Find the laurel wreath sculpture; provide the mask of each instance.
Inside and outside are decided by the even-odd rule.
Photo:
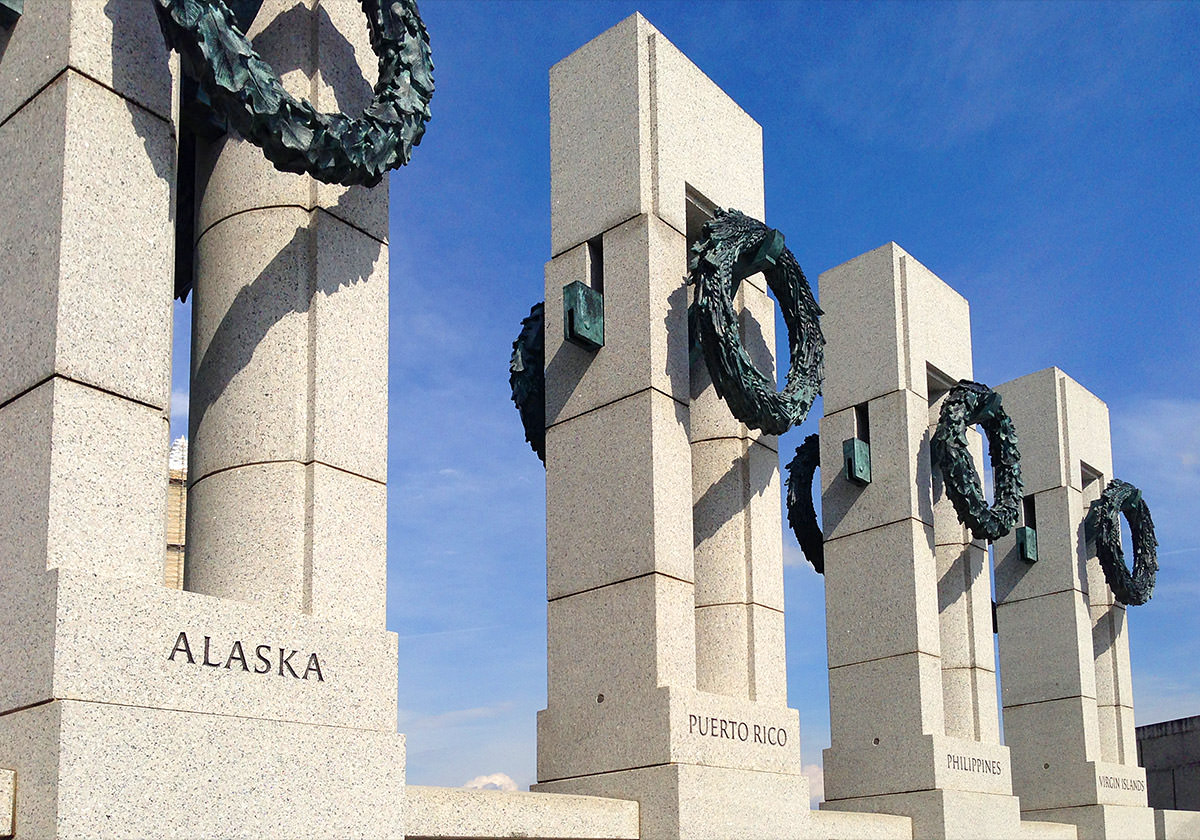
[[[776,231],[738,211],[717,209],[714,217],[704,224],[699,241],[693,246],[688,280],[695,288],[692,325],[716,391],[737,418],[747,426],[778,436],[804,420],[822,387],[824,339],[819,322],[820,311],[801,268]],[[741,279],[760,268],[777,300],[788,331],[791,361],[784,389],[777,393],[774,381],[757,369],[742,344],[733,300]],[[779,253],[765,253],[774,246]]]
[[[1158,567],[1156,554],[1157,542],[1149,509],[1139,490],[1131,484],[1114,478],[1088,512],[1088,523],[1095,539],[1098,560],[1114,596],[1120,603],[1131,606],[1145,604],[1152,596]],[[1121,544],[1120,518],[1123,513],[1129,523],[1134,553],[1134,561],[1132,574],[1126,565]]]
[[[375,186],[387,171],[406,164],[425,131],[434,84],[428,36],[414,0],[359,0],[368,22],[371,45],[379,60],[373,101],[355,120],[339,112],[321,114],[309,102],[290,96],[269,64],[257,54],[223,0],[155,0],[159,21],[170,48],[178,50],[219,114],[245,139],[260,147],[269,161],[280,171],[308,174],[325,183]]]
[[[824,574],[823,534],[817,520],[813,499],[812,485],[815,471],[819,465],[819,434],[810,434],[796,450],[795,457],[786,465],[788,470],[786,504],[788,522],[794,533],[805,557],[819,574]]]
[[[960,521],[969,527],[976,539],[992,541],[1008,533],[1016,522],[1021,507],[1023,486],[1016,430],[1001,404],[1000,395],[981,383],[961,380],[950,392],[943,403],[937,428],[931,439],[931,457],[934,468],[941,470],[946,490]],[[993,474],[994,504],[988,507],[967,443],[966,428],[980,424],[988,440]]]
[[[510,362],[510,385],[513,401],[519,412],[524,429],[526,439],[541,461],[545,464],[545,444],[544,303],[538,303],[531,308],[530,315],[523,319],[521,332],[512,345],[513,351]]]

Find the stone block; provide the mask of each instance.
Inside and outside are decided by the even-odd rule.
[[[1090,764],[1099,759],[1098,725],[1095,704],[1090,698],[1072,697],[1019,706],[1006,706],[1004,710],[1005,740],[1011,751],[1015,793],[1021,798],[1025,810],[1078,805],[1096,802],[1096,775]]]
[[[601,703],[597,694],[579,696],[558,702],[553,697],[538,717],[538,780],[545,782],[674,762],[799,775],[801,762],[798,713],[777,702],[757,702],[685,688],[659,686],[628,689],[616,694],[605,694]]]
[[[383,482],[386,476],[387,249],[379,242],[327,215],[292,208],[237,215],[208,232],[201,240],[198,259],[205,293],[194,302],[193,376],[190,419],[192,440],[190,472],[193,481],[220,470],[248,463],[279,460],[318,461]]]
[[[989,672],[995,672],[990,577],[987,550],[972,543],[937,546],[934,551],[938,568],[938,593],[941,630],[941,655],[943,668],[979,668]]]
[[[319,464],[307,466],[311,497],[306,504],[310,526],[311,576],[309,613],[318,618],[339,623],[360,624],[376,628],[385,627],[387,595],[386,535],[387,517],[387,492],[385,484]]]
[[[871,484],[860,486],[846,479],[842,455],[842,442],[855,436],[854,408],[847,408],[833,414],[827,412],[821,421],[821,462],[824,466],[820,472],[822,494],[821,513],[825,540],[830,541],[861,531],[911,518],[932,525],[934,521],[932,507],[932,486],[925,398],[909,390],[896,390],[870,401],[868,406],[872,471]]]
[[[1011,800],[1013,809],[1018,809],[1016,798],[1011,796],[1011,777],[1007,747],[936,735],[920,735],[886,741],[882,739],[879,745],[853,749],[830,748],[824,752],[826,802],[821,807],[839,810],[902,814],[914,818],[914,837],[939,836],[919,813],[890,805],[894,797],[918,790],[920,796],[960,794],[979,794]],[[985,837],[1010,837],[1013,833],[998,832]],[[994,800],[983,799],[980,805]]]
[[[103,836],[117,838],[224,836],[308,837],[314,832],[341,837],[381,837],[404,832],[404,738],[393,733],[288,723],[218,714],[194,715],[167,710],[64,700],[0,717],[0,761],[15,765],[22,782],[17,794],[17,823],[27,836],[91,837],[102,827]],[[205,779],[204,795],[197,796],[196,779]],[[43,744],[29,743],[33,732]]]
[[[4,266],[5,283],[0,284],[0,309],[6,313],[0,345],[0,403],[58,373],[165,410],[169,396],[173,242],[170,201],[176,143],[169,124],[113,95],[110,91],[75,72],[64,73],[0,129],[0,155],[20,178],[9,178],[0,185],[0,206],[6,207],[5,224],[0,225],[0,265]]]
[[[751,670],[752,666],[749,605],[741,603],[728,603],[702,606],[698,605],[695,612],[696,631],[696,685],[702,691],[734,697],[750,698]]]
[[[1000,631],[1000,661],[1002,678],[1002,699],[1005,707],[1081,696],[1096,697],[1096,684],[1092,665],[1089,624],[1080,592],[1072,589],[1019,601],[1002,603],[997,608],[997,620]]]
[[[1097,701],[1101,706],[1108,705],[1133,707],[1127,612],[1122,605],[1097,606],[1093,603],[1090,612],[1093,629],[1093,651],[1096,670]],[[1126,735],[1126,744],[1132,750],[1134,743],[1134,734],[1131,729]]]
[[[0,522],[0,551],[7,573],[28,581],[28,575],[47,568],[72,567],[149,582],[162,580],[164,559],[167,475],[160,456],[167,448],[167,421],[158,410],[57,376],[0,409],[0,503],[8,513]]]
[[[656,390],[647,390],[547,429],[547,586],[550,600],[656,571],[689,582],[693,579],[693,539],[690,449],[687,437],[687,408]]]
[[[766,837],[790,839],[815,836],[808,831],[808,779],[802,775],[758,772],[719,767],[673,764],[659,767],[649,767],[540,784],[535,789],[550,792],[563,792],[638,800],[640,804],[640,837],[644,840],[665,840],[670,837],[685,840],[709,840],[715,836],[732,840],[755,840]],[[883,830],[882,837],[907,836]]]
[[[686,238],[653,216],[641,215],[605,232],[602,246],[605,337],[605,347],[593,352],[565,341],[562,320],[562,288],[576,280],[591,285],[592,261],[588,246],[582,245],[546,264],[545,312],[546,358],[546,418],[548,427],[652,387],[687,407],[690,395],[686,273]]]
[[[408,786],[406,790],[405,837],[411,840],[433,840],[437,838],[489,838],[515,836],[537,840],[565,840],[572,838],[592,840],[640,840],[639,803],[631,800],[561,794]]]
[[[695,627],[691,584],[662,574],[649,574],[550,601],[548,608],[548,638],[549,704],[587,701],[599,704],[601,695],[609,702],[608,709],[623,705],[622,698],[657,685],[695,685]]]
[[[0,699],[5,710],[65,697],[101,703],[181,710],[214,716],[251,708],[256,717],[388,732],[395,730],[397,653],[395,636],[382,630],[382,625],[370,628],[340,620],[332,621],[211,597],[72,570],[46,572],[37,587],[22,586],[20,601],[12,595],[16,585],[6,585],[6,603],[16,604],[2,626],[20,627],[27,647],[23,655],[0,661]]]
[[[1038,561],[1031,564],[1020,558],[1016,543],[1015,530],[994,542],[996,600],[1001,604],[1067,590],[1077,590],[1084,599],[1088,588],[1087,562],[1083,531],[1083,521],[1086,511],[1080,491],[1064,485],[1039,492],[1034,497],[1037,525]]]
[[[389,248],[337,219],[318,213],[312,217],[316,250],[315,287],[309,302],[311,385],[310,397],[311,449],[306,460],[314,460],[384,483],[387,478],[387,427]]]
[[[825,574],[828,659],[830,668],[919,651],[940,658],[940,624],[931,527],[917,520],[908,519],[825,542]]]
[[[834,751],[876,751],[882,754],[892,749],[894,744],[923,733],[940,733],[943,729],[942,672],[938,658],[924,653],[912,653],[829,668],[829,677],[831,737]]]
[[[654,204],[658,215],[678,230],[686,231],[686,193],[690,188],[718,207],[737,209],[756,219],[765,220],[762,128],[670,42],[645,23],[651,105],[650,143],[651,165]]]
[[[996,700],[996,675],[994,669],[978,666],[972,667],[942,668],[943,703],[946,735],[989,743],[1000,743],[998,706]]]
[[[170,119],[172,86],[168,51],[152,6],[120,0],[43,0],[26,4],[19,25],[12,30],[0,66],[0,123],[6,119],[69,67],[88,76],[164,120]]]
[[[994,840],[998,838],[1037,837],[1074,839],[1074,835],[1064,832],[1027,835],[1023,832],[1018,803],[1015,797],[986,793],[948,790],[927,790],[822,803],[822,808],[903,815],[912,819],[912,836],[934,840]]]
[[[1105,483],[1113,476],[1107,405],[1058,368],[1048,368],[1002,384],[995,389],[1002,395],[1003,403],[1017,430],[1022,457],[1022,471],[1026,495],[1061,486],[1082,489],[1080,461],[1102,475]]]
[[[810,812],[805,820],[803,837],[826,840],[910,840],[913,836],[911,818],[887,814],[849,813],[822,810]]]
[[[783,611],[752,604],[749,609],[751,632],[751,699],[763,702],[776,702],[783,706],[787,701],[785,627]]]
[[[308,479],[306,466],[291,460],[227,469],[196,480],[189,487],[187,530],[189,541],[184,586],[188,591],[300,613],[304,610],[306,581],[306,526]]]
[[[966,300],[894,243],[889,243],[821,274],[819,282],[820,302],[825,313],[822,324],[826,339],[826,378],[822,395],[826,416],[903,388],[928,399],[927,368],[931,366],[950,382],[972,378],[969,309]]]
[[[973,544],[986,553],[987,541],[975,539],[969,528],[960,520],[951,500],[946,493],[944,480],[940,469],[933,467],[931,462],[931,506],[936,546]],[[977,427],[969,427],[965,432],[968,443],[968,448],[975,465],[976,472],[982,483],[985,475],[984,467],[983,438]],[[925,442],[928,443],[936,429],[940,410],[931,408],[931,415],[935,415]],[[985,495],[990,494],[991,488],[984,487]]]
[[[691,444],[693,500],[694,560],[697,605],[756,603],[782,610],[783,603],[782,539],[780,472],[777,453],[759,444],[739,439],[718,439]]]
[[[550,71],[551,219],[551,251],[555,256],[636,216],[652,210],[651,156],[643,151],[652,130],[649,96],[648,22],[636,14],[614,26],[554,65]],[[553,311],[548,294],[547,311]]]
[[[632,15],[551,67],[551,162],[552,252],[557,255],[639,214],[655,213],[680,232],[686,232],[686,196],[689,187],[717,206],[734,207],[754,217],[763,219],[762,155],[761,128],[640,15]]]
[[[215,472],[246,463],[290,460],[302,463],[307,453],[308,407],[309,312],[313,267],[311,259],[310,214],[296,208],[240,214],[211,229],[198,241],[197,272],[202,291],[193,302],[193,318],[189,428],[189,476],[193,485]]]
[[[1155,837],[1155,826],[1154,811],[1148,808],[1117,805],[1089,805],[1079,807],[1028,812],[1030,816],[1040,820],[1067,823],[1076,827],[1079,838],[1096,838],[1100,840],[1148,840]]]
[[[1156,840],[1185,840],[1192,837],[1200,836],[1200,811],[1168,810],[1154,810]]]

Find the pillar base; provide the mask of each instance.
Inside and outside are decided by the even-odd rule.
[[[960,790],[926,790],[913,792],[822,802],[822,810],[904,815],[912,819],[912,836],[928,840],[994,840],[998,838],[1017,838],[1030,840],[1076,840],[1075,829],[1071,826],[1041,821],[1022,820],[1017,797]]]
[[[1151,808],[1120,805],[1099,804],[1074,807],[1023,812],[1023,816],[1033,819],[1069,824],[1076,827],[1079,840],[1151,840],[1156,837],[1155,813]],[[1191,833],[1179,836],[1198,836]]]

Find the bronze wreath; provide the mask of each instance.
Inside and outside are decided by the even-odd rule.
[[[1139,490],[1131,484],[1114,478],[1090,509],[1087,520],[1091,534],[1095,539],[1098,560],[1116,600],[1125,605],[1141,605],[1151,599],[1158,567],[1156,556],[1157,542],[1149,510]],[[1133,572],[1126,566],[1122,549],[1120,517],[1123,513],[1129,523],[1134,553]]]
[[[513,344],[513,351],[510,362],[510,385],[513,401],[519,412],[527,441],[544,465],[545,459],[545,440],[544,303],[540,302],[531,308],[530,315],[522,320],[522,330]]]
[[[1016,430],[1001,404],[1000,395],[981,383],[962,380],[950,392],[943,403],[938,424],[929,444],[933,468],[941,470],[946,490],[960,521],[969,527],[976,539],[994,540],[1008,533],[1017,520],[1022,501],[1023,487]],[[977,424],[981,425],[988,440],[993,474],[994,504],[989,507],[967,445],[966,428]]]
[[[788,471],[786,504],[788,522],[794,533],[805,557],[819,574],[824,574],[823,534],[818,522],[813,501],[812,484],[815,471],[819,465],[819,434],[810,434],[796,450],[795,458],[786,466]]]
[[[781,234],[738,211],[717,209],[715,216],[704,224],[699,241],[693,246],[688,281],[696,287],[691,323],[718,395],[725,400],[734,416],[747,426],[778,436],[804,420],[822,387],[824,338],[819,323],[820,311],[799,265],[785,246]],[[784,390],[777,393],[774,381],[757,369],[742,344],[733,299],[741,279],[762,269],[770,289],[775,295],[788,330],[791,359]]]
[[[170,48],[178,50],[217,110],[242,137],[258,146],[278,170],[309,175],[326,183],[375,186],[387,171],[406,164],[424,132],[434,86],[428,36],[414,0],[360,0],[369,28],[371,46],[379,59],[375,97],[360,117],[353,119],[341,113],[320,113],[307,100],[298,100],[285,91],[273,69],[255,51],[223,0],[155,0],[159,21]]]

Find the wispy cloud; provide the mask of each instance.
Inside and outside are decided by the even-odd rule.
[[[495,773],[487,775],[480,775],[463,784],[463,788],[471,789],[513,791],[518,790],[518,785],[512,778],[503,773]]]
[[[506,703],[493,706],[486,706],[455,710],[433,715],[421,716],[410,716],[402,710],[397,721],[402,731],[411,732],[420,730],[443,729],[499,717],[510,709],[511,704]]]

